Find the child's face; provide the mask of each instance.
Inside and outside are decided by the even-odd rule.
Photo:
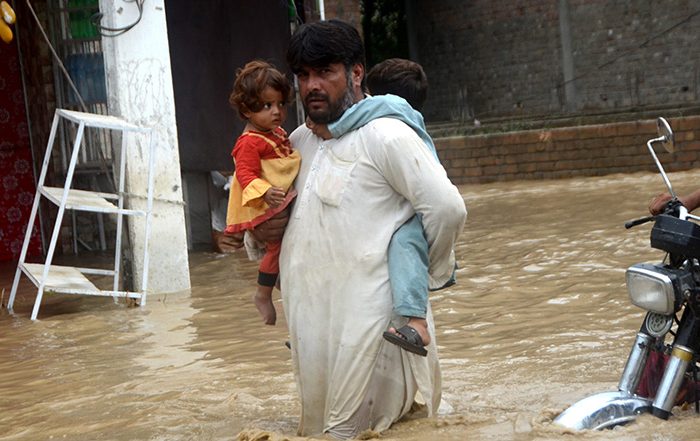
[[[287,114],[287,108],[286,101],[280,92],[268,86],[261,92],[260,100],[263,104],[263,108],[257,112],[248,112],[244,113],[250,124],[260,131],[269,131],[279,126],[285,121]]]

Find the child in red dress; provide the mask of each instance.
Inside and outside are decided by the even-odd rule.
[[[235,173],[229,197],[226,234],[241,234],[253,228],[286,208],[296,195],[292,184],[299,170],[301,158],[299,153],[292,149],[286,133],[280,126],[285,121],[291,88],[288,79],[280,72],[268,63],[256,60],[248,63],[238,72],[229,101],[246,123],[244,130],[238,139],[232,152],[235,166]],[[272,300],[272,292],[279,274],[278,260],[281,242],[265,243],[266,250],[259,267],[258,285],[254,298],[255,305],[263,318],[265,324],[274,325],[276,321],[276,313]]]

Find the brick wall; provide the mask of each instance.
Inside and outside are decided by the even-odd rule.
[[[56,102],[51,52],[42,35],[41,30],[37,24],[26,2],[14,1],[13,5],[17,18],[16,29],[23,63],[22,67],[24,79],[25,95],[29,126],[30,139],[36,180],[38,179],[45,153],[51,125],[56,106]],[[40,211],[41,221],[40,227],[44,233],[44,238],[49,238],[51,233],[49,219],[55,219],[57,210],[56,206],[52,204],[40,204]],[[33,8],[42,24],[43,28],[48,30],[47,15],[47,0],[32,1]],[[46,179],[47,183],[53,185],[53,180],[59,170],[60,158],[55,154],[50,164]]]
[[[361,8],[360,0],[325,0],[324,3],[325,18],[328,20],[333,19],[340,19],[352,24],[362,35]],[[307,21],[310,22],[318,21],[320,16],[319,5],[317,1],[304,0],[304,8]]]
[[[532,179],[550,179],[656,170],[653,160],[646,147],[646,140],[656,136],[656,120],[650,120],[550,129],[518,131],[506,133],[473,135],[434,138],[438,154],[450,177],[455,184]],[[700,116],[667,119],[675,132],[676,150],[673,154],[666,153],[659,145],[656,151],[667,172],[700,167]]]
[[[56,105],[52,61],[50,50],[43,37],[39,28],[25,2],[14,2],[17,16],[17,30],[23,61],[23,71],[25,78],[25,82],[27,105],[31,127],[30,133],[34,158],[43,158]],[[46,1],[39,0],[31,3],[44,28],[48,30],[48,24],[46,19],[47,9]],[[40,167],[41,161],[36,160],[37,166]]]
[[[432,88],[424,111],[427,121],[467,121],[505,116],[544,117],[565,112],[565,100],[561,38],[558,1],[530,0],[476,0],[468,2],[452,0],[413,0],[416,12],[413,21],[418,43],[418,59],[424,66]],[[696,105],[700,99],[700,48],[697,42],[700,20],[698,5],[687,0],[669,0],[662,2],[639,1],[569,0],[569,28],[571,36],[575,97],[571,109],[577,113],[674,106]]]
[[[472,0],[410,0],[414,14],[408,19],[416,37],[418,60],[425,68],[430,84],[429,97],[423,112],[443,163],[455,184],[525,179],[551,179],[656,169],[645,147],[646,141],[656,133],[655,119],[644,119],[657,114],[678,116],[669,120],[677,134],[678,152],[673,155],[658,153],[668,171],[700,167],[700,141],[696,141],[695,132],[700,137],[700,117],[686,116],[700,113],[700,46],[697,42],[700,29],[700,6],[687,0],[648,1],[568,0],[571,55],[573,60],[575,103],[567,109],[564,82],[559,0]],[[326,17],[346,20],[360,28],[360,0],[325,0]],[[570,125],[562,128],[512,131],[512,126],[548,126]],[[304,1],[308,10],[314,9],[318,2]],[[473,134],[474,130],[502,132],[495,134]],[[483,122],[480,130],[473,127],[475,117]],[[606,124],[591,124],[596,122],[629,120]]]

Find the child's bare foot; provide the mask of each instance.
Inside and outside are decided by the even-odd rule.
[[[276,311],[273,304],[271,294],[272,288],[269,286],[269,294],[264,288],[268,287],[260,287],[253,297],[254,304],[262,317],[265,324],[268,325],[275,325],[276,321]]]
[[[424,346],[426,346],[431,342],[430,336],[428,331],[427,320],[422,318],[414,317],[409,317],[409,322],[408,320],[407,326],[409,326],[416,330],[422,341]],[[394,333],[396,333],[396,329],[392,327],[388,329],[391,333],[392,329]]]
[[[412,317],[409,320],[408,325],[412,327],[417,331],[421,338],[423,342],[423,344],[427,346],[431,341],[429,332],[428,331],[428,327],[427,320],[422,318]]]

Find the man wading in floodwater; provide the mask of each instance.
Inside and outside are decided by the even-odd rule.
[[[414,401],[424,405],[429,416],[437,411],[441,395],[441,381],[430,310],[428,316],[430,339],[427,358],[411,354],[382,338],[383,332],[399,317],[392,317],[392,301],[387,264],[387,251],[392,234],[407,220],[420,212],[429,246],[431,282],[441,285],[450,280],[454,267],[453,246],[466,220],[466,209],[461,195],[413,129],[397,119],[379,118],[337,139],[322,140],[303,125],[290,135],[291,144],[302,154],[301,168],[295,184],[298,194],[285,231],[280,258],[281,290],[289,328],[294,369],[302,406],[299,434],[306,436],[326,433],[335,438],[350,438],[367,429],[381,431],[409,412]],[[315,123],[324,124],[337,120],[355,102],[363,99],[364,48],[358,32],[346,23],[333,20],[302,25],[292,37],[287,57],[291,69],[298,77],[301,96],[307,114]]]

